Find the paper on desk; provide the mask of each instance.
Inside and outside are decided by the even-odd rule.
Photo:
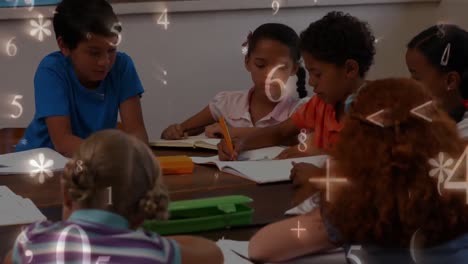
[[[252,161],[271,160],[277,157],[285,148],[286,147],[275,146],[274,147],[270,147],[258,149],[254,150],[246,151],[240,154],[238,158],[238,161]],[[215,156],[205,157],[192,157],[193,160],[195,158],[197,164],[198,163],[218,162],[220,161],[217,155]]]
[[[33,203],[30,199],[25,199],[13,193],[8,187],[4,186],[0,186],[0,226],[25,224],[32,223],[38,221],[46,220],[46,218],[40,211]]]
[[[187,138],[178,140],[166,140],[162,139],[152,140],[149,143],[150,146],[159,147],[178,147],[203,148],[208,149],[217,150],[217,144],[222,140],[218,138],[208,138],[203,134],[196,136],[191,136]]]
[[[207,158],[192,157],[192,161],[197,164],[213,164],[217,166],[219,170],[248,179],[261,184],[284,181],[289,181],[290,171],[293,167],[292,162],[300,163],[301,162],[310,163],[318,167],[323,167],[328,156],[324,155],[314,156],[299,158],[279,160],[244,161],[218,161]]]
[[[253,263],[239,256],[232,251],[233,250],[242,255],[246,257],[248,257],[248,248],[249,242],[247,241],[237,241],[229,240],[221,239],[223,240],[218,240],[216,243],[217,245],[221,250],[224,256],[224,264],[251,264]]]
[[[248,251],[249,241],[238,241],[222,239],[217,241],[216,243],[223,253],[224,257],[224,264],[251,264],[253,263],[239,256],[232,251],[233,250],[242,255],[246,257],[249,257]],[[301,257],[284,262],[280,263],[287,264],[315,264],[330,263],[328,264],[337,263],[346,263],[346,259],[345,257],[343,248],[336,248],[331,250],[317,254],[313,254]]]
[[[31,150],[0,155],[0,164],[5,167],[0,166],[0,174],[24,174],[29,173],[33,170],[38,169],[43,165],[43,168],[51,171],[55,171],[63,169],[68,161],[69,160],[57,152],[51,149],[47,148],[40,148]],[[35,160],[39,167],[31,165],[31,160]],[[52,162],[48,162],[51,160]]]
[[[285,147],[278,146],[274,146],[272,147],[263,148],[252,150],[246,151],[240,154],[238,159],[239,161],[248,160],[252,161],[267,160],[271,160],[277,157],[285,148]]]
[[[284,215],[302,215],[310,212],[316,208],[320,207],[320,193],[318,192],[303,201],[302,203],[295,207],[286,211]]]

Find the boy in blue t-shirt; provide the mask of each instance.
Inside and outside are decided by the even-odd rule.
[[[119,110],[123,128],[126,132],[134,135],[144,142],[148,141],[141,110],[140,97],[144,91],[134,65],[130,57],[124,53],[117,52],[116,48],[121,39],[120,33],[122,29],[114,12],[111,5],[104,0],[89,1],[69,0],[64,0],[57,6],[53,21],[54,29],[60,50],[46,56],[39,65],[34,78],[36,112],[23,137],[16,147],[16,151],[45,147],[54,149],[66,156],[70,156],[78,148],[82,141],[94,132],[109,128],[117,128],[117,117]]]

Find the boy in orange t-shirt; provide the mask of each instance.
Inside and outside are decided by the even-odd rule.
[[[313,87],[316,94],[304,105],[300,108],[287,120],[275,126],[260,129],[247,137],[234,140],[234,153],[230,152],[224,139],[218,146],[218,152],[220,160],[236,160],[239,153],[247,150],[283,144],[289,140],[296,138],[301,131],[314,132],[305,149],[298,146],[288,148],[280,154],[277,158],[289,158],[301,156],[308,156],[332,150],[338,139],[342,126],[341,121],[356,94],[365,85],[365,76],[373,62],[375,51],[374,43],[375,39],[370,30],[368,24],[350,15],[339,12],[330,12],[323,18],[310,24],[308,28],[301,33],[301,48],[306,68],[309,74],[309,85]]]

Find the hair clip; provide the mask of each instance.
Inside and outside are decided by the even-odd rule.
[[[248,51],[248,47],[247,46],[243,46],[242,49],[242,53],[243,55],[247,55]]]
[[[445,49],[441,59],[441,65],[443,66],[447,66],[450,58],[451,44],[452,43],[448,43]]]
[[[242,45],[243,47],[247,47],[251,38],[252,38],[253,32],[251,31],[249,31],[249,33],[246,39],[246,40]]]
[[[248,48],[250,40],[251,39],[253,34],[252,31],[250,31],[245,42],[242,43],[242,54],[247,55],[248,51]]]

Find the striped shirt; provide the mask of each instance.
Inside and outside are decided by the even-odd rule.
[[[127,220],[121,216],[110,212],[99,210],[78,210],[73,212],[67,221],[53,223],[49,221],[38,222],[27,227],[19,236],[15,243],[13,251],[13,263],[81,263],[104,264],[108,263],[175,264],[181,263],[180,250],[177,242],[160,236],[158,234],[142,230],[131,230]]]

